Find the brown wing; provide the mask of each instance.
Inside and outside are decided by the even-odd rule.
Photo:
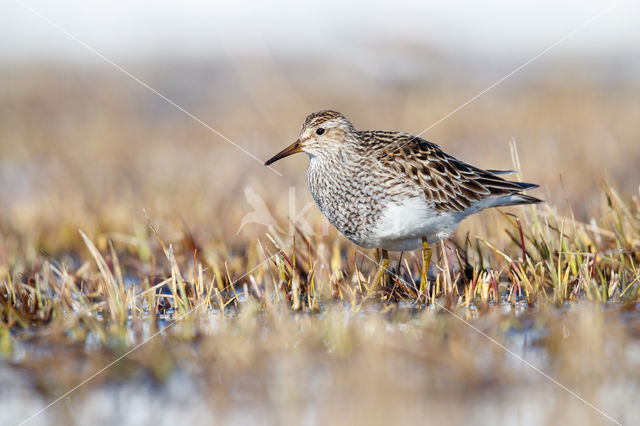
[[[436,210],[461,212],[467,209],[475,202],[484,198],[514,194],[537,185],[508,181],[488,171],[473,166],[457,159],[441,150],[439,146],[423,139],[406,134],[400,134],[391,140],[387,132],[382,132],[387,138],[388,142],[379,148],[379,160],[396,171],[402,176],[409,178],[423,190],[427,199],[434,202]]]

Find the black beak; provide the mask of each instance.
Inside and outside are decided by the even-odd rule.
[[[278,160],[291,155],[295,153],[302,152],[300,141],[298,138],[294,143],[290,145],[268,160],[263,165],[268,166]]]

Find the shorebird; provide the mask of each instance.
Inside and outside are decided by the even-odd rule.
[[[521,193],[538,185],[507,180],[499,176],[515,172],[507,170],[486,170],[473,166],[446,153],[436,144],[404,132],[390,131],[358,131],[348,119],[337,111],[325,110],[307,115],[296,141],[267,161],[265,166],[297,152],[306,152],[310,158],[307,174],[308,189],[323,215],[349,240],[361,247],[381,249],[381,262],[370,288],[375,289],[388,266],[388,251],[415,250],[422,247],[423,260],[422,277],[425,284],[431,259],[431,245],[450,236],[463,219],[486,208],[538,203],[543,200]]]

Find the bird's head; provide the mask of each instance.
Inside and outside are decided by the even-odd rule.
[[[305,120],[302,126],[299,137],[295,142],[265,162],[267,166],[280,159],[298,152],[305,152],[312,157],[325,155],[338,152],[341,148],[351,132],[355,132],[355,128],[341,113],[331,110],[325,110],[310,114]]]

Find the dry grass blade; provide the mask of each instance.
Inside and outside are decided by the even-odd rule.
[[[106,261],[93,243],[82,230],[78,230],[90,253],[94,259],[103,278],[102,282],[106,290],[106,296],[110,314],[113,320],[121,323],[126,320],[127,313],[124,304],[124,300],[123,289],[119,286]]]

